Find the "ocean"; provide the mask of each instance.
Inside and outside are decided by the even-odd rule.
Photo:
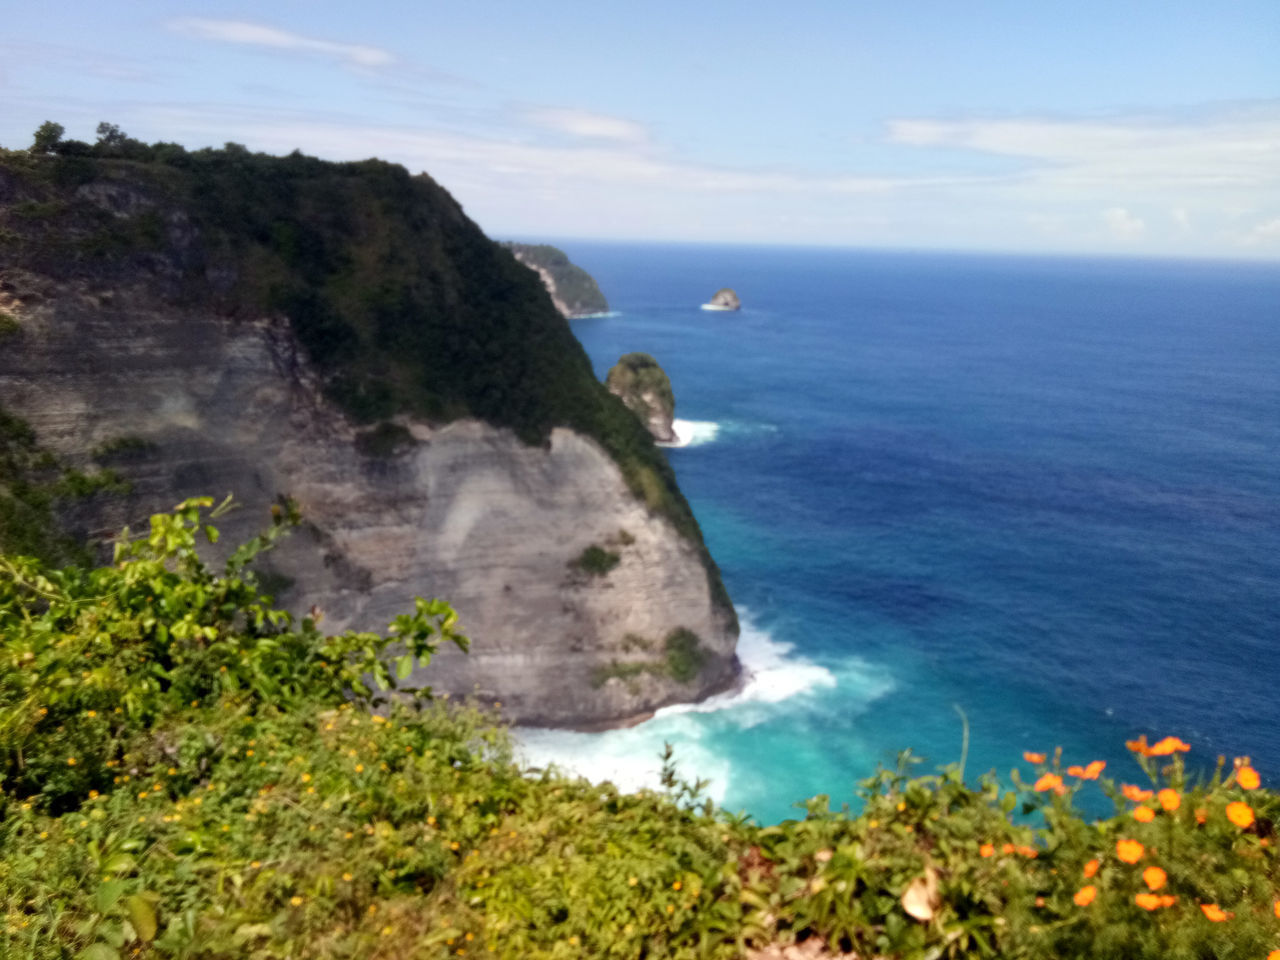
[[[1063,749],[1064,763],[1107,760],[1107,773],[1131,782],[1142,775],[1123,746],[1127,737],[1178,735],[1192,744],[1191,763],[1210,770],[1218,755],[1250,755],[1270,786],[1280,782],[1280,267],[1265,264],[562,242],[571,258],[595,276],[615,312],[572,323],[601,378],[623,352],[651,352],[671,377],[686,445],[666,451],[744,622],[741,656],[754,678],[740,695],[664,712],[638,728],[599,734],[520,730],[523,756],[631,787],[655,782],[663,743],[670,741],[682,776],[708,778],[714,800],[766,823],[800,815],[794,804],[823,793],[836,805],[854,801],[857,783],[908,748],[926,771],[961,759],[963,715],[970,725],[966,775],[1022,768],[1021,752]],[[698,307],[723,285],[735,288],[744,303],[740,313],[704,313]]]

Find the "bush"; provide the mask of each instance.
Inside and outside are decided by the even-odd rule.
[[[605,576],[615,568],[620,562],[620,555],[594,544],[584,549],[580,555],[570,562],[569,566],[592,576],[601,577]]]
[[[705,663],[706,654],[701,645],[700,637],[686,628],[678,628],[670,633],[665,640],[666,663],[669,674],[680,683],[689,683],[695,679]]]
[[[514,765],[505,731],[478,707],[392,696],[395,686],[443,642],[462,642],[448,606],[422,601],[392,624],[390,636],[350,633],[332,638],[269,607],[245,565],[296,519],[286,505],[265,534],[233,553],[222,575],[210,572],[196,555],[197,539],[216,539],[206,500],[154,518],[147,534],[122,538],[110,567],[53,569],[9,555],[0,564],[0,955],[38,959],[205,958],[595,957],[718,960],[806,941],[870,958],[1149,959],[1266,956],[1280,944],[1280,872],[1274,828],[1280,803],[1243,756],[1203,781],[1187,775],[1181,740],[1130,743],[1147,786],[1105,781],[1103,762],[1065,766],[1060,755],[1026,754],[1031,774],[1004,787],[991,774],[966,783],[962,764],[919,777],[911,754],[860,784],[855,810],[813,797],[800,818],[765,827],[716,810],[664,760],[663,791],[632,794]],[[1093,821],[1078,812],[1077,796],[1100,788],[1114,800],[1115,815]],[[671,646],[697,650],[687,630]]]

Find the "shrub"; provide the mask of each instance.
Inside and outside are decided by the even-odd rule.
[[[111,567],[55,569],[12,556],[0,562],[0,955],[44,960],[161,957],[452,958],[478,954],[512,958],[631,957],[722,960],[802,942],[882,958],[1263,958],[1280,945],[1280,867],[1274,831],[1280,804],[1244,756],[1202,780],[1188,776],[1179,739],[1130,743],[1147,785],[1107,781],[1103,762],[1064,765],[1061,755],[1026,754],[1031,773],[1004,786],[990,774],[968,783],[961,764],[921,777],[909,752],[859,785],[855,810],[815,796],[799,818],[764,827],[716,809],[663,758],[663,792],[632,793],[514,765],[506,732],[477,707],[389,696],[441,642],[461,641],[448,606],[420,601],[389,632],[326,637],[267,605],[246,566],[296,519],[286,505],[265,534],[233,553],[223,574],[213,574],[196,555],[197,538],[216,540],[205,500],[157,517],[143,536],[122,538]],[[1094,820],[1080,814],[1076,798],[1099,788],[1114,801],[1114,815]]]
[[[399,423],[383,422],[371,430],[363,431],[356,436],[356,448],[364,456],[383,459],[391,458],[415,446],[416,442],[408,429]]]
[[[693,632],[685,628],[678,628],[670,633],[665,640],[666,663],[669,674],[680,683],[688,683],[695,679],[705,663],[706,654],[701,645],[700,638]]]
[[[570,562],[569,566],[592,576],[601,577],[605,576],[615,568],[620,562],[620,555],[594,544],[584,549],[580,555]]]

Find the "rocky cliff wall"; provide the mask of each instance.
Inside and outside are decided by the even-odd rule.
[[[265,561],[283,603],[298,612],[319,606],[327,628],[382,629],[418,595],[449,599],[474,643],[470,655],[446,651],[420,680],[457,695],[477,693],[518,723],[587,727],[628,723],[667,703],[700,698],[735,682],[737,626],[692,520],[657,509],[679,491],[638,498],[634,477],[662,478],[654,466],[628,477],[622,463],[644,465],[642,448],[627,461],[582,431],[554,425],[539,444],[504,426],[465,416],[451,421],[398,411],[366,424],[333,402],[333,369],[318,366],[299,338],[297,318],[247,307],[243,298],[191,296],[190,276],[234,290],[239,266],[211,255],[199,223],[131,180],[81,184],[51,200],[0,171],[0,291],[13,327],[0,345],[0,405],[30,423],[41,442],[70,464],[110,464],[133,485],[130,494],[96,498],[64,518],[83,533],[104,536],[192,495],[234,495],[243,507],[223,520],[224,543],[236,543],[262,528],[271,504],[285,495],[298,501],[305,524]],[[665,638],[683,628],[700,637],[700,668],[684,682],[665,656]],[[147,217],[148,250],[124,259],[101,254],[99,236],[136,229],[138,216]],[[58,231],[56,217],[75,215],[94,232]],[[601,567],[580,562],[592,547],[610,562]],[[86,220],[85,205],[103,212]]]

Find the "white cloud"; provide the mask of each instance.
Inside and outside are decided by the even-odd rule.
[[[1170,216],[1174,223],[1180,231],[1187,232],[1191,230],[1191,222],[1188,212],[1185,208],[1179,207],[1170,211]]]
[[[528,121],[540,127],[580,138],[632,143],[642,143],[648,140],[648,133],[642,125],[621,118],[579,110],[563,108],[535,108],[523,114]]]
[[[397,60],[389,51],[377,47],[336,42],[309,37],[272,27],[246,21],[197,18],[184,18],[171,22],[171,28],[183,33],[209,40],[290,51],[325,55],[351,66],[370,68],[389,66]]]
[[[1256,225],[1250,232],[1247,239],[1248,243],[1271,243],[1280,241],[1280,217]]]
[[[1120,207],[1107,208],[1103,213],[1103,219],[1110,232],[1116,237],[1128,239],[1134,238],[1143,234],[1146,228],[1144,221],[1130,213],[1127,209]]]
[[[1029,163],[1023,178],[1057,184],[1090,185],[1125,183],[1187,187],[1224,186],[1255,187],[1280,184],[1280,104],[1267,104],[1264,108],[1225,110],[1214,115],[1178,118],[1131,117],[1106,120],[1080,119],[981,119],[954,121],[923,119],[902,119],[889,122],[890,141],[913,146],[958,148],[1025,159]]]

